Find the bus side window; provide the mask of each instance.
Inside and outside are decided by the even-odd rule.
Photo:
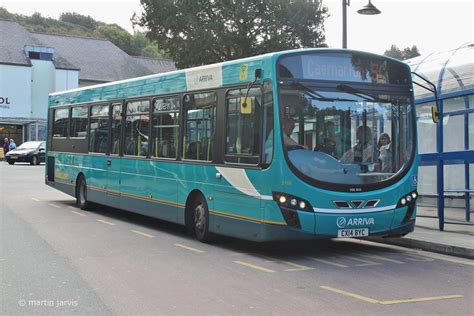
[[[185,95],[184,100],[186,119],[185,131],[183,137],[183,159],[207,161],[212,161],[213,157],[213,147],[216,119],[216,115],[217,97],[215,93],[211,93],[198,93]]]
[[[68,137],[68,129],[69,113],[69,109],[67,108],[64,108],[60,109],[55,109],[54,111],[53,126],[53,138],[61,137],[66,138]]]
[[[149,118],[149,101],[147,100],[128,102],[127,107],[125,127],[125,141],[124,154],[126,155],[148,157],[148,152],[149,138],[148,134]]]
[[[177,156],[179,125],[179,119],[180,101],[178,96],[174,96],[172,97],[162,98],[154,100],[153,105],[152,130],[152,157],[174,158],[178,157]]]
[[[260,88],[254,88],[249,91],[247,100],[244,100],[246,95],[246,89],[230,90],[227,95],[226,110],[226,121],[225,162],[234,163],[250,164],[254,165],[258,164],[260,157],[260,130],[259,126],[260,120],[259,116],[261,108],[261,92]]]
[[[71,120],[70,125],[71,123],[70,132],[70,137],[79,138],[85,139],[87,135],[88,110],[88,107],[84,106],[80,106],[82,107],[73,107],[72,110],[71,116]]]
[[[90,113],[89,144],[89,152],[102,153],[106,154],[107,153],[109,138],[108,140],[109,109],[109,105],[95,105],[91,107]]]

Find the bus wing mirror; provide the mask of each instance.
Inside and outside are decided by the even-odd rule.
[[[439,112],[438,107],[439,106],[435,105],[431,107],[432,117],[433,122],[436,124],[439,122]]]
[[[249,97],[245,98],[241,98],[240,101],[240,110],[241,114],[252,114],[252,99]]]
[[[432,115],[432,120],[436,125],[439,121],[439,108],[438,95],[436,87],[433,83],[428,80],[420,75],[414,72],[411,74],[419,78],[424,81],[426,85],[424,85],[415,81],[412,82],[422,88],[426,89],[434,94],[435,104],[431,109]]]

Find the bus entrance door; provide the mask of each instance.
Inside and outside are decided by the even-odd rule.
[[[121,157],[108,157],[107,162],[107,202],[110,206],[118,208],[121,206],[120,200],[121,196],[120,182],[121,172]]]

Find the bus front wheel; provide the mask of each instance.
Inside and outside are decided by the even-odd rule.
[[[76,202],[78,207],[83,210],[87,209],[89,205],[89,203],[87,200],[87,185],[84,176],[80,176],[80,177],[77,183],[76,192]]]
[[[207,203],[205,199],[202,195],[196,196],[196,198],[192,208],[192,223],[196,237],[200,241],[205,243],[211,241],[212,237],[211,233],[209,231],[209,214],[208,207]]]

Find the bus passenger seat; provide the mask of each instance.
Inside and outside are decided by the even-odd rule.
[[[191,142],[188,146],[186,157],[187,159],[198,160],[200,159],[202,149],[201,142],[197,141],[195,142]]]

